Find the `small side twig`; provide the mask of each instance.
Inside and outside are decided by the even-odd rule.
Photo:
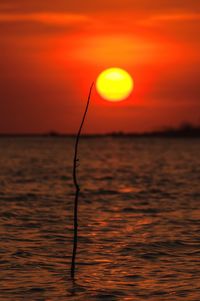
[[[80,160],[76,157],[78,157],[78,151],[79,141],[86,116],[87,112],[89,107],[92,90],[93,86],[94,86],[94,82],[93,82],[90,88],[90,89],[86,106],[85,110],[80,127],[76,137],[75,148],[73,164],[73,180],[76,191],[75,195],[74,206],[74,230],[73,249],[71,267],[71,277],[73,280],[75,275],[76,255],[78,238],[78,201],[80,190],[80,189],[77,178],[77,162]]]

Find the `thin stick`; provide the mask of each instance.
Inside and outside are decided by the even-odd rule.
[[[88,109],[90,102],[91,95],[93,86],[94,86],[94,82],[93,82],[90,88],[86,107],[82,120],[79,130],[77,134],[75,146],[74,158],[73,165],[73,180],[76,191],[75,195],[74,206],[74,230],[73,249],[72,257],[71,270],[71,277],[73,280],[75,275],[76,255],[77,248],[78,234],[78,201],[80,189],[77,178],[77,162],[79,161],[77,157],[78,155],[78,150],[79,140],[84,123]]]

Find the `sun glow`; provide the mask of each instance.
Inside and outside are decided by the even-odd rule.
[[[133,90],[134,85],[133,80],[129,73],[126,71],[122,69],[118,68],[111,68],[104,70],[98,77],[96,83],[96,88],[101,97],[105,99],[106,100],[116,102],[121,101],[125,99],[130,95]]]

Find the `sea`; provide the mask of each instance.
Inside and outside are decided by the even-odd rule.
[[[70,272],[73,238],[73,211],[75,190],[72,175],[75,138],[71,137],[4,137],[0,139],[0,301],[58,301],[163,301],[167,300],[200,301],[200,139],[165,138],[117,137],[81,137],[78,155],[79,163],[77,170],[80,189],[78,216],[78,243],[75,280],[71,279]]]

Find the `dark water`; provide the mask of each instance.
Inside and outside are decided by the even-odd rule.
[[[79,176],[82,192],[80,199],[79,221],[80,229],[79,246],[77,260],[77,281],[72,283],[69,276],[72,244],[72,215],[74,191],[71,174],[72,168],[73,139],[67,138],[2,138],[0,144],[0,301],[41,300],[121,301],[158,300],[200,300],[200,164],[200,140],[135,139],[122,138],[82,139],[80,150],[81,164],[79,168]]]

